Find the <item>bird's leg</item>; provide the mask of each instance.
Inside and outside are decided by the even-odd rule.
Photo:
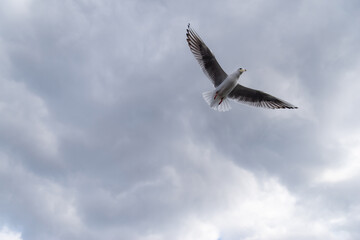
[[[221,100],[218,105],[220,105],[222,102],[224,98],[223,96],[221,99]]]
[[[218,94],[218,93],[217,91],[214,97],[214,101],[215,100]]]

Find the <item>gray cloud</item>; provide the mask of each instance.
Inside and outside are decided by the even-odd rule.
[[[358,42],[359,5],[354,1],[330,3],[326,1],[311,2],[267,1],[183,2],[169,1],[48,1],[25,0],[0,2],[0,116],[0,230],[0,236],[10,229],[21,234],[21,239],[147,239],[358,239],[359,197],[355,189],[359,181],[357,160],[359,156],[359,113],[356,107],[360,58]],[[239,67],[249,69],[240,79],[245,85],[266,91],[299,106],[297,111],[271,111],[234,103],[231,112],[218,113],[209,108],[200,95],[212,87],[186,46],[185,29],[189,21],[212,50],[225,70],[230,72]]]

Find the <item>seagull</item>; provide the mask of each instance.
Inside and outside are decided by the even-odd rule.
[[[245,87],[237,83],[238,79],[247,70],[243,68],[238,68],[234,73],[227,75],[217,61],[215,57],[197,33],[188,24],[187,33],[186,32],[187,41],[191,51],[200,65],[203,71],[212,82],[216,90],[205,92],[203,93],[203,97],[212,109],[220,111],[227,111],[231,109],[230,103],[229,99],[248,104],[253,106],[274,109],[296,109],[297,107],[285,101],[264,92],[257,90]]]

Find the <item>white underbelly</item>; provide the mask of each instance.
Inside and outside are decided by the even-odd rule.
[[[235,87],[237,83],[237,79],[232,77],[233,76],[230,76],[224,80],[216,89],[216,93],[217,92],[219,96],[224,97],[226,97]]]

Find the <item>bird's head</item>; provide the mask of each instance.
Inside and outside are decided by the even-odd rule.
[[[247,70],[243,68],[239,68],[238,70],[240,73],[241,74]]]

